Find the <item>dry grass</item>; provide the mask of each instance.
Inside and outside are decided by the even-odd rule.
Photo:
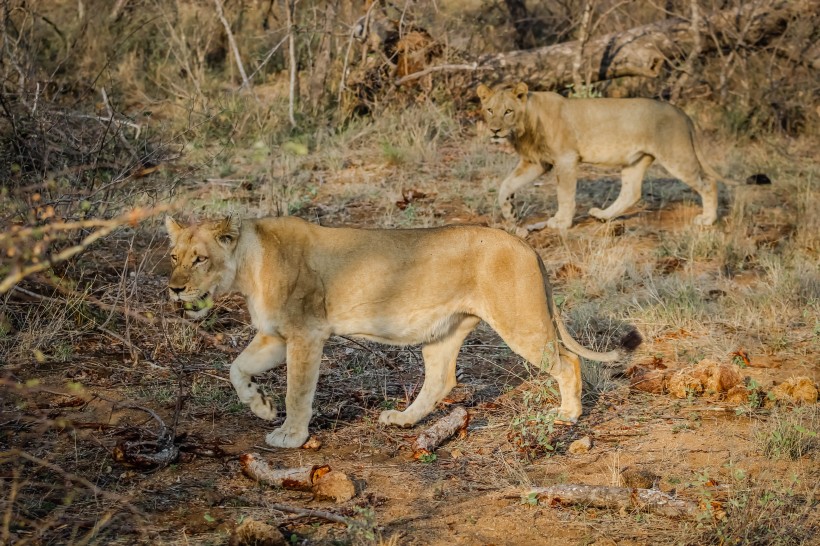
[[[550,379],[529,369],[484,325],[469,339],[458,360],[462,381],[453,394],[474,416],[467,438],[451,440],[428,464],[408,460],[406,447],[415,432],[382,428],[375,423],[382,408],[405,408],[420,388],[423,370],[419,348],[393,348],[335,338],[326,348],[311,430],[325,442],[322,450],[271,454],[281,466],[331,462],[365,483],[361,497],[337,510],[361,522],[351,530],[270,514],[270,500],[308,506],[311,501],[295,494],[252,488],[225,459],[197,455],[151,474],[113,462],[110,450],[123,439],[150,439],[155,426],[144,412],[124,409],[116,399],[150,408],[207,447],[217,444],[234,454],[253,449],[272,425],[252,418],[225,380],[228,363],[253,335],[241,297],[220,300],[217,313],[199,325],[181,322],[163,300],[167,261],[160,221],[118,231],[70,263],[20,285],[35,296],[10,291],[0,303],[0,489],[0,543],[203,543],[223,541],[241,516],[265,517],[304,544],[442,542],[459,533],[468,544],[556,536],[569,543],[608,537],[642,543],[809,544],[817,532],[817,407],[712,411],[719,402],[630,393],[616,369],[584,362],[585,414],[576,429],[555,428],[550,416],[558,400]],[[387,92],[372,118],[339,119],[335,107],[342,56],[333,56],[325,88],[315,95],[305,74],[300,79],[305,99],[295,129],[287,121],[287,86],[283,84],[284,56],[277,52],[253,79],[253,93],[236,93],[238,77],[229,54],[219,62],[221,29],[205,4],[139,0],[128,18],[103,24],[110,6],[89,5],[85,22],[76,16],[77,2],[30,2],[18,11],[19,47],[3,50],[27,73],[19,96],[14,66],[5,64],[3,95],[20,122],[12,131],[3,117],[3,157],[13,182],[0,204],[0,215],[8,222],[44,226],[49,203],[63,220],[109,217],[138,204],[179,203],[181,216],[293,214],[327,225],[415,228],[470,221],[501,227],[494,192],[517,158],[487,145],[468,103],[433,100],[446,92]],[[606,351],[634,323],[646,339],[634,360],[657,360],[673,368],[708,357],[727,362],[739,348],[769,367],[744,369],[763,389],[791,374],[814,376],[820,349],[820,167],[816,161],[817,126],[793,91],[800,78],[773,90],[788,65],[775,67],[778,79],[748,86],[763,62],[744,52],[726,85],[727,103],[683,97],[707,136],[713,166],[737,179],[762,171],[774,180],[772,186],[723,189],[722,218],[713,229],[694,228],[687,223],[697,205],[683,186],[652,170],[639,211],[605,226],[581,215],[615,196],[614,172],[586,173],[579,185],[578,224],[565,234],[533,233],[527,238],[548,264],[565,319],[584,345]],[[719,502],[727,518],[684,523],[642,514],[617,514],[583,508],[539,510],[494,498],[498,491],[564,481],[619,485],[621,469],[638,466],[660,473],[662,489]],[[238,3],[236,35],[248,66],[255,70],[284,33],[275,13],[264,30],[266,2]],[[544,219],[555,210],[554,187],[525,187],[515,197],[523,222]],[[478,37],[453,36],[453,46],[501,47],[513,37],[498,9],[482,20],[487,30]],[[454,30],[466,18],[451,5],[419,2],[417,19]],[[321,10],[303,10],[304,64],[316,67]],[[619,9],[599,29],[652,20],[656,8],[642,4],[629,20]],[[260,380],[281,408],[286,389],[281,369]],[[78,116],[99,114],[99,87],[106,87],[117,124]],[[564,448],[579,435],[591,435],[594,449],[586,456],[570,456]],[[704,66],[704,86],[726,75],[727,64]],[[26,255],[30,259],[74,240],[74,233]],[[67,51],[54,27],[26,12],[47,14],[74,49]],[[30,144],[20,161],[4,154],[18,143]],[[789,30],[801,45],[807,29],[802,22]],[[88,97],[84,90],[98,73],[102,78]],[[32,203],[29,189],[38,189],[44,202]],[[481,10],[484,3],[469,2],[458,9]],[[338,20],[350,24],[357,14],[343,13]]]

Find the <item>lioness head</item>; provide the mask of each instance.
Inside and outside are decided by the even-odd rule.
[[[528,96],[528,87],[524,82],[519,82],[511,89],[505,89],[494,91],[484,84],[478,86],[477,93],[482,105],[483,115],[490,133],[490,141],[499,142],[515,136],[517,128],[523,120]]]
[[[170,299],[175,302],[181,302],[188,318],[197,319],[206,316],[213,304],[213,297],[219,293],[227,291],[233,283],[236,270],[236,263],[233,254],[239,234],[239,220],[229,217],[219,221],[201,223],[185,227],[169,216],[166,220],[166,228],[170,239],[172,264],[173,268],[168,284]]]

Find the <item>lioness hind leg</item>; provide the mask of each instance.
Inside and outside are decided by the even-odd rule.
[[[464,340],[480,321],[479,317],[467,316],[459,323],[448,336],[434,342],[426,344],[422,349],[425,368],[424,383],[418,395],[408,408],[403,411],[387,410],[381,413],[379,420],[383,424],[403,426],[412,426],[431,412],[437,403],[447,395],[457,383],[456,374],[456,362],[459,350]]]
[[[576,203],[577,171],[578,158],[577,155],[568,155],[557,160],[554,167],[557,180],[557,195],[558,209],[555,215],[551,218],[547,220],[547,227],[554,229],[565,229],[571,226],[575,211]]]
[[[701,196],[703,211],[693,219],[693,224],[707,226],[713,224],[717,218],[718,195],[717,182],[705,174],[693,150],[687,165],[682,165],[678,162],[661,163],[673,176],[679,179],[696,191]]]
[[[272,400],[265,396],[259,387],[253,380],[253,376],[260,374],[282,364],[285,360],[286,348],[284,341],[280,338],[258,333],[246,348],[233,362],[230,371],[230,379],[241,401],[249,405],[252,412],[261,418],[272,421],[276,416],[276,409]]]
[[[550,373],[558,383],[561,400],[561,405],[555,419],[555,423],[568,424],[576,423],[582,412],[582,383],[580,363],[580,358],[573,353],[561,351],[558,365],[554,366]]]
[[[613,203],[604,210],[594,207],[589,210],[590,215],[601,220],[610,220],[619,216],[640,200],[642,183],[645,173],[654,160],[653,156],[647,155],[643,155],[639,160],[628,166],[622,169],[621,187],[619,195]]]

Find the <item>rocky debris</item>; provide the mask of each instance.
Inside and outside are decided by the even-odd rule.
[[[572,454],[577,455],[588,453],[592,446],[592,442],[589,436],[584,437],[576,440],[571,443],[568,448],[568,452]]]
[[[735,365],[717,363],[709,359],[704,359],[695,366],[684,368],[675,372],[669,379],[668,390],[671,395],[678,398],[686,398],[691,395],[719,395],[727,392],[738,384],[742,384],[744,380],[743,376]]]
[[[279,529],[271,525],[247,517],[233,532],[229,541],[229,546],[284,546],[288,544]]]
[[[354,484],[345,474],[339,471],[332,470],[319,478],[312,490],[317,500],[329,500],[338,503],[346,502],[354,497],[356,493]]]
[[[818,398],[818,390],[813,381],[809,378],[804,376],[793,377],[773,387],[769,392],[765,403],[766,407],[771,407],[778,404],[812,404],[817,402]]]
[[[620,476],[623,486],[633,488],[641,488],[650,489],[656,487],[660,480],[660,476],[648,470],[627,467],[621,471]]]

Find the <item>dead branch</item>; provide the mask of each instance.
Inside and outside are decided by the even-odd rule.
[[[694,518],[700,513],[699,506],[695,502],[677,498],[658,490],[648,489],[607,486],[599,486],[579,484],[564,484],[532,489],[522,497],[528,502],[534,502],[547,506],[556,506],[577,504],[602,508],[612,508],[622,510],[651,512],[670,517]]]
[[[289,59],[289,110],[288,108],[289,120],[292,127],[296,127],[295,112],[295,104],[297,89],[297,66],[295,48],[295,41],[294,34],[295,30],[294,19],[294,10],[295,8],[293,0],[285,0],[287,20],[286,24],[288,29]]]
[[[269,504],[268,507],[282,512],[295,514],[304,517],[315,517],[346,525],[351,525],[353,520],[333,513],[321,510],[299,508],[280,504]]]
[[[465,408],[461,406],[455,406],[451,412],[420,433],[416,439],[413,446],[414,452],[414,457],[418,458],[425,454],[429,454],[439,446],[443,442],[458,432],[465,430],[469,422],[469,415]]]
[[[749,46],[762,42],[765,38],[782,33],[790,20],[804,13],[813,13],[820,10],[820,0],[757,0],[743,3],[739,7],[698,15],[697,22],[679,18],[672,18],[623,31],[588,39],[585,44],[579,40],[528,50],[522,50],[484,55],[474,60],[475,70],[466,72],[462,77],[450,77],[449,84],[456,93],[461,88],[471,88],[475,83],[477,71],[482,71],[481,76],[490,75],[495,82],[519,80],[537,83],[539,88],[563,87],[573,82],[573,67],[581,49],[581,64],[589,74],[586,84],[627,76],[657,77],[665,64],[676,59],[683,59],[700,46],[700,55],[707,55],[731,44],[738,28],[743,28],[743,43]],[[403,77],[399,82],[408,82],[414,73]],[[703,35],[711,35],[713,39],[708,41],[699,39]],[[437,71],[435,66],[420,71]]]
[[[395,80],[396,85],[400,85],[423,77],[434,72],[451,71],[467,71],[490,70],[490,67],[480,67],[476,62],[469,64],[450,64],[433,66],[417,72],[412,73]]]
[[[178,459],[180,449],[174,444],[175,434],[153,410],[135,404],[115,402],[118,406],[139,410],[147,413],[158,422],[159,427],[155,440],[143,441],[126,441],[118,443],[113,450],[113,457],[115,461],[128,464],[140,469],[158,470],[167,466]]]
[[[236,41],[230,28],[230,25],[225,17],[221,0],[213,0],[216,9],[217,15],[224,27],[234,58],[243,81],[243,84],[241,88],[251,89],[251,84],[245,71]]]
[[[331,471],[329,465],[318,465],[293,468],[273,469],[258,453],[245,453],[240,456],[240,461],[243,473],[253,480],[267,484],[271,486],[286,489],[304,491],[310,491],[321,476]]]
[[[273,469],[260,455],[253,453],[246,453],[240,456],[240,462],[243,472],[252,479],[278,488],[301,491],[309,491],[313,493],[315,498],[319,500],[332,500],[336,502],[345,502],[355,496],[355,487],[351,480],[342,472],[332,470],[328,465],[318,465],[293,468]]]
[[[0,283],[0,294],[4,294],[19,282],[30,275],[49,269],[54,265],[67,260],[79,254],[96,241],[108,235],[117,229],[126,225],[134,226],[148,218],[170,209],[173,205],[162,205],[150,208],[138,207],[108,221],[100,222],[98,229],[85,237],[80,243],[66,248],[42,261],[23,266],[16,266]]]

